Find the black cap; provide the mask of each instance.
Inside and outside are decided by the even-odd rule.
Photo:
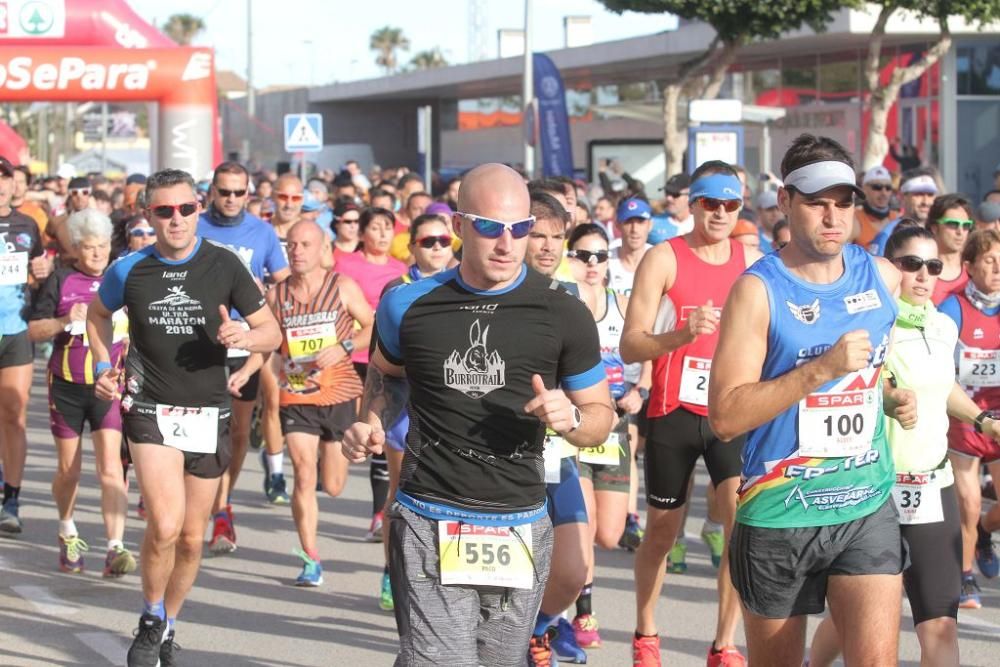
[[[13,164],[6,158],[0,155],[0,175],[8,178],[13,176],[14,168]]]
[[[139,184],[145,184],[147,179],[146,175],[139,173],[133,173],[127,177],[126,185]]]
[[[690,176],[684,172],[671,176],[661,190],[672,196],[677,196],[685,189],[689,189],[691,182]]]
[[[86,177],[75,177],[69,180],[67,188],[71,190],[88,189],[92,186],[90,182]]]

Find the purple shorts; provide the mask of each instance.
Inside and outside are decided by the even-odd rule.
[[[103,429],[113,429],[121,432],[122,424],[119,400],[109,401],[98,400],[94,392],[94,385],[72,383],[50,373],[48,374],[49,384],[50,429],[54,437],[64,439],[76,438],[82,435],[85,423],[89,423],[91,432]]]

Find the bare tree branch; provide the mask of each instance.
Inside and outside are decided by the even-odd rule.
[[[872,31],[865,66],[865,73],[869,91],[873,93],[879,88],[879,68],[882,45],[888,20],[896,8],[893,4],[887,2],[882,8]]]
[[[947,17],[939,18],[940,38],[931,48],[924,52],[920,59],[904,68],[897,68],[892,75],[893,83],[901,86],[918,78],[938,61],[950,48],[952,41],[950,30],[947,21]]]

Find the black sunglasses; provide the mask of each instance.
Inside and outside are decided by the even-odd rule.
[[[220,188],[216,188],[216,190],[221,197],[226,198],[233,196],[240,198],[246,195],[247,189],[232,190]]]
[[[566,254],[571,258],[577,259],[587,264],[594,264],[607,262],[609,257],[609,252],[604,250],[598,251],[576,250],[571,250]]]
[[[452,240],[450,235],[441,235],[439,236],[427,236],[416,240],[416,244],[425,249],[431,249],[437,246],[444,248],[449,247]]]
[[[870,184],[866,187],[868,187],[874,191],[880,192],[885,191],[890,191],[894,188],[890,185],[886,184]]]
[[[162,220],[169,220],[173,218],[175,210],[179,212],[182,217],[187,217],[192,215],[198,211],[198,202],[190,202],[178,205],[161,205],[153,207],[150,209],[154,216]]]
[[[926,260],[920,257],[912,255],[901,256],[891,260],[900,267],[903,271],[910,272],[918,272],[926,265],[928,272],[931,276],[939,276],[943,270],[943,264],[942,260],[935,258]]]

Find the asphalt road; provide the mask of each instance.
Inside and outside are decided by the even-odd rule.
[[[269,666],[392,665],[396,646],[393,616],[376,607],[382,564],[382,545],[363,542],[371,510],[366,468],[355,466],[341,498],[321,498],[320,552],[323,557],[325,583],[319,589],[301,589],[292,585],[300,563],[290,552],[298,545],[289,508],[266,506],[261,489],[262,472],[256,458],[249,457],[234,496],[239,549],[232,555],[204,560],[198,580],[176,627],[181,663],[188,666]],[[54,471],[54,450],[48,430],[44,383],[37,372],[29,419],[29,459],[21,498],[25,532],[17,539],[0,539],[0,666],[121,665],[142,604],[138,575],[118,580],[101,579],[104,543],[91,447],[87,444],[76,521],[82,536],[92,545],[86,573],[72,576],[58,571],[57,514],[48,488]],[[689,542],[689,573],[668,576],[658,613],[666,665],[703,665],[715,620],[714,572],[703,544],[696,538]],[[628,665],[634,618],[631,554],[623,551],[600,552],[593,600],[605,646],[590,652],[590,665]],[[1000,589],[996,582],[983,582],[983,610],[962,612],[960,630],[963,665],[997,666],[1000,634]],[[903,619],[900,664],[918,665],[919,650],[909,617]],[[137,491],[132,485],[126,543],[136,553],[144,524],[135,515]],[[699,475],[688,533],[697,536],[704,513],[704,475]]]

